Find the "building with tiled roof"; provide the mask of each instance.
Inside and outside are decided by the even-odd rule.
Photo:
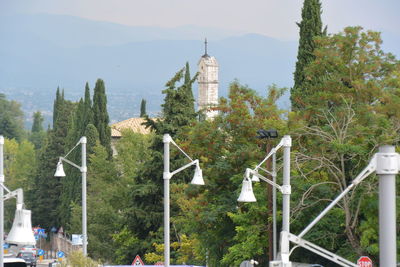
[[[113,156],[117,155],[116,147],[116,143],[122,136],[122,131],[126,130],[130,130],[133,132],[143,134],[148,134],[151,132],[150,128],[146,128],[142,123],[144,123],[146,119],[138,117],[140,118],[132,118],[119,122],[110,125],[111,131],[111,145],[113,152]]]
[[[144,123],[146,119],[142,118],[131,118],[129,119],[115,123],[110,126],[111,128],[111,137],[114,138],[118,138],[122,137],[122,131],[126,129],[132,130],[133,132],[143,134],[148,134],[150,133],[150,129],[141,124]]]

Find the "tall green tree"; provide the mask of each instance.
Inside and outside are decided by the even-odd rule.
[[[23,113],[21,109],[21,105],[15,101],[11,101],[7,100],[4,94],[0,94],[0,134],[7,138],[15,138],[20,141],[24,137],[23,118]]]
[[[102,259],[106,261],[113,260],[116,247],[112,241],[112,237],[116,229],[121,229],[122,225],[121,221],[122,217],[121,209],[126,208],[122,205],[120,194],[123,190],[127,190],[126,185],[121,184],[114,161],[108,160],[108,155],[106,149],[98,143],[94,148],[94,153],[90,155],[90,161],[88,181],[88,220],[90,223],[88,226],[88,234],[90,238],[88,250],[91,256],[97,259]]]
[[[44,119],[40,111],[38,111],[33,114],[33,123],[30,136],[29,137],[30,141],[35,145],[35,149],[39,149],[42,147],[46,134],[43,127],[43,123]]]
[[[90,137],[88,138],[87,149],[87,154],[93,153],[93,149],[99,137],[96,129],[93,124],[92,102],[90,98],[90,89],[87,82],[85,86],[84,98],[81,98],[77,105],[76,111],[72,115],[69,121],[66,148],[71,149],[75,146],[82,136],[86,135],[88,127],[92,131],[94,126],[94,132],[90,133]],[[62,224],[64,225],[66,230],[71,230],[67,227],[73,224],[70,222],[73,210],[72,208],[81,203],[81,173],[77,168],[67,165],[66,164],[65,169],[68,174],[68,179],[64,179],[62,183],[62,193],[60,197],[61,201],[59,208],[59,212]],[[81,145],[72,151],[68,157],[68,159],[76,163],[81,163]]]
[[[378,146],[385,144],[398,144],[399,120],[400,114],[397,107],[400,103],[400,63],[393,55],[382,52],[379,32],[363,31],[361,27],[348,27],[342,32],[330,36],[317,38],[318,48],[314,51],[315,59],[305,69],[305,73],[308,78],[304,81],[309,93],[302,98],[308,105],[295,116],[290,121],[302,121],[303,125],[296,133],[297,137],[293,143],[299,145],[295,161],[299,163],[297,171],[298,177],[294,177],[293,181],[306,181],[295,186],[303,188],[304,195],[292,196],[305,200],[296,208],[297,212],[293,221],[293,229],[298,229],[321,211],[326,205],[326,199],[332,199],[344,190],[366,165]],[[377,238],[377,186],[375,177],[369,177],[350,194],[346,195],[343,199],[305,238],[355,261],[360,255],[370,255],[376,262],[378,253]],[[327,238],[320,239],[321,234]],[[292,190],[298,192],[302,190]]]
[[[105,91],[105,85],[103,80],[99,79],[96,82],[94,89],[93,104],[93,112],[94,124],[98,130],[100,142],[106,149],[110,159],[112,155],[111,142],[111,130],[109,126],[109,116],[107,110],[107,97]]]
[[[57,89],[56,98],[54,102],[55,109],[53,113],[56,117],[54,121],[53,128],[48,131],[45,143],[38,155],[38,164],[36,174],[34,180],[34,186],[30,194],[32,197],[32,218],[32,223],[48,229],[53,226],[59,226],[60,224],[59,208],[61,191],[62,191],[60,178],[55,178],[54,174],[57,163],[59,157],[64,155],[65,151],[65,144],[68,131],[68,126],[70,118],[74,111],[75,105],[71,102],[64,99],[64,92],[60,93],[59,89]]]
[[[5,186],[12,191],[22,187],[24,194],[24,201],[26,206],[30,207],[33,205],[26,193],[32,189],[34,185],[33,177],[36,170],[36,157],[34,145],[27,140],[17,142],[16,139],[7,139],[6,137],[4,147],[4,165],[6,166],[4,170],[5,180]],[[12,226],[16,205],[16,201],[12,199],[5,202],[5,228],[7,232]]]
[[[197,79],[198,74],[197,74],[193,77],[191,77],[190,72],[190,67],[188,62],[186,62],[185,70],[184,83],[186,90],[189,99],[192,99],[193,103],[194,103],[195,100],[193,95],[192,86],[193,82]],[[193,104],[193,109],[192,111],[195,112],[195,108]],[[192,106],[192,105],[190,106],[191,108]]]
[[[197,255],[208,255],[208,265],[213,266],[238,266],[242,261],[253,258],[259,261],[262,266],[267,265],[268,237],[266,223],[269,219],[266,207],[266,185],[261,184],[254,187],[259,202],[251,204],[237,204],[237,198],[240,192],[243,175],[246,167],[254,166],[266,155],[260,147],[262,142],[256,138],[258,129],[276,128],[282,136],[286,131],[286,123],[282,118],[285,113],[277,108],[276,101],[283,93],[283,89],[272,86],[267,97],[260,96],[253,90],[234,81],[230,86],[228,98],[222,98],[218,107],[219,115],[212,121],[200,121],[185,133],[186,141],[184,145],[193,156],[200,159],[206,184],[197,191],[186,189],[186,193],[180,195],[179,203],[183,212],[176,218],[177,228],[198,243],[196,250]]]
[[[58,115],[59,116],[58,112],[60,109],[60,105],[62,105],[63,98],[60,92],[60,88],[58,86],[56,92],[56,97],[54,102],[53,105],[53,127],[58,119]]]
[[[44,131],[43,127],[43,123],[44,119],[40,111],[38,111],[33,114],[33,123],[32,127],[31,132],[40,132]]]
[[[145,117],[147,115],[146,110],[146,100],[144,99],[141,100],[140,111],[140,117]]]
[[[298,23],[300,35],[296,67],[294,74],[294,85],[291,91],[291,99],[292,109],[295,110],[302,109],[307,103],[302,102],[302,98],[307,92],[308,88],[304,86],[305,75],[304,70],[306,66],[316,58],[313,53],[316,46],[315,37],[323,35],[321,16],[322,12],[320,0],[304,0],[302,11],[302,21]]]
[[[120,214],[124,215],[124,220],[121,221],[122,225],[118,227],[119,231],[113,235],[112,241],[116,249],[115,252],[115,261],[119,263],[126,263],[130,260],[127,255],[130,255],[133,248],[139,248],[143,245],[138,238],[135,230],[130,228],[125,217],[130,214],[132,206],[131,195],[132,188],[134,188],[136,183],[136,177],[140,175],[144,166],[151,158],[151,151],[149,147],[153,139],[153,134],[147,135],[143,135],[126,130],[122,132],[122,138],[117,144],[117,149],[118,153],[115,159],[117,166],[120,171],[120,175],[118,180],[119,188],[117,196],[119,199],[114,202],[119,204]]]
[[[142,241],[138,247],[134,241],[135,247],[130,247],[129,252],[124,255],[123,261],[127,262],[133,258],[136,254],[143,254],[153,250],[152,243],[161,241],[162,235],[161,231],[163,208],[162,202],[163,182],[162,178],[163,160],[163,145],[162,138],[163,134],[168,133],[174,137],[181,129],[194,121],[197,115],[193,110],[194,103],[187,93],[187,88],[184,83],[180,83],[183,77],[184,69],[180,69],[171,80],[166,83],[166,89],[162,91],[165,95],[164,102],[162,106],[162,116],[155,121],[147,117],[146,125],[152,129],[155,133],[155,137],[150,147],[151,151],[151,159],[145,163],[143,167],[135,178],[135,184],[132,188],[131,193],[132,205],[129,212],[127,220],[128,230],[131,231],[132,235]],[[170,166],[173,168],[178,164],[183,162],[181,156],[172,156],[171,162],[175,162]]]
[[[83,119],[82,128],[86,128],[89,124],[93,124],[94,123],[93,110],[91,98],[90,93],[90,88],[88,83],[86,83],[85,88],[84,102],[83,115]]]

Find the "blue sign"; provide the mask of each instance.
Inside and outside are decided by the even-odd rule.
[[[47,238],[47,234],[45,233],[45,229],[37,227],[33,228],[35,239],[38,240],[41,238]]]
[[[58,252],[57,253],[57,257],[59,258],[63,258],[65,254],[63,253],[65,252],[60,251]]]
[[[43,249],[39,249],[38,251],[38,255],[41,256],[45,254],[45,251]]]
[[[4,249],[7,249],[11,246],[7,243],[4,243],[3,246]]]

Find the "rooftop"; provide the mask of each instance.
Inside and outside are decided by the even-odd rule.
[[[145,134],[149,134],[150,132],[150,128],[145,129],[147,128],[141,124],[146,121],[144,120],[146,119],[138,117],[140,118],[132,118],[119,122],[115,123],[110,126],[111,128],[111,137],[114,138],[118,138],[122,137],[122,133],[121,132],[126,129],[129,129],[136,133]]]

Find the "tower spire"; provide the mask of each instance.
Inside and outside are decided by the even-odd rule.
[[[205,52],[204,56],[208,56],[207,51],[207,47],[208,41],[207,43],[207,38],[205,38],[205,43],[204,41],[205,45]]]

